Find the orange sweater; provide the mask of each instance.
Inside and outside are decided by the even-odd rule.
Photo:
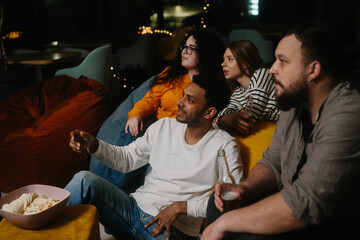
[[[151,90],[147,92],[143,99],[136,103],[131,111],[129,111],[128,116],[129,119],[135,116],[139,116],[142,119],[153,114],[158,119],[165,117],[175,118],[177,113],[178,108],[177,106],[177,102],[183,95],[183,89],[192,81],[187,73],[186,75],[180,76],[179,80],[174,87],[169,84],[161,84],[154,86]]]

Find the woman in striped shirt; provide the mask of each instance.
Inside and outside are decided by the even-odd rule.
[[[242,134],[249,133],[253,125],[263,118],[275,123],[278,121],[280,112],[276,107],[274,82],[271,79],[272,77],[267,68],[262,67],[262,60],[257,49],[254,44],[246,40],[241,41],[232,42],[228,45],[223,57],[224,59],[222,64],[224,75],[233,91],[228,105],[219,114],[217,119],[214,123],[214,126],[219,128],[235,130]],[[249,121],[247,116],[242,112],[250,95],[253,100],[251,112],[251,121]]]

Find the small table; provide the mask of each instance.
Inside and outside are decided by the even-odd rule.
[[[35,66],[36,76],[37,81],[42,81],[42,75],[41,66],[43,65],[47,65],[62,62],[79,57],[80,57],[81,53],[79,52],[58,52],[54,53],[42,52],[40,53],[29,53],[21,54],[10,56],[7,58],[9,64],[26,64],[33,65]]]
[[[14,240],[18,239],[25,240],[35,239],[40,240],[62,240],[66,239],[71,240],[100,240],[100,236],[98,214],[96,207],[91,205],[79,205],[77,206],[66,206],[62,212],[54,219],[52,221],[40,228],[35,230],[30,230],[17,227],[4,219],[0,223],[0,240],[7,240],[11,239]]]
[[[70,43],[54,41],[54,42],[44,45],[45,48],[80,48],[89,50],[89,51],[94,49],[95,48],[106,45],[113,45],[113,42],[102,42],[84,43]]]

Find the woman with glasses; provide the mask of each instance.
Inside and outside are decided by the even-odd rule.
[[[132,136],[137,136],[143,128],[143,118],[154,115],[157,120],[163,117],[176,117],[177,109],[177,100],[182,96],[184,88],[190,83],[193,76],[198,74],[205,76],[218,75],[222,79],[222,70],[219,64],[222,60],[222,50],[225,48],[220,37],[213,32],[205,29],[200,29],[189,32],[185,43],[180,45],[180,50],[177,55],[172,66],[166,68],[153,82],[151,86],[151,90],[147,93],[141,101],[137,102],[132,110],[128,114],[128,120],[125,127],[126,132],[130,131]]]
[[[206,29],[197,29],[189,32],[184,43],[180,45],[179,50],[174,60],[172,65],[164,69],[154,80],[151,85],[151,88],[142,99],[135,104],[133,108],[128,114],[128,119],[124,129],[118,142],[118,146],[126,146],[143,134],[147,126],[158,119],[165,117],[175,118],[178,110],[177,101],[182,97],[184,88],[191,82],[194,75],[211,76],[218,76],[219,81],[226,81],[221,68],[222,57],[225,47],[220,36],[214,32]],[[126,192],[132,192],[143,182],[134,183],[139,179],[143,179],[134,171],[126,174],[114,171],[103,164],[99,163],[94,171],[98,175],[103,177],[113,183]],[[132,183],[130,187],[128,183]],[[215,79],[213,77],[208,79]]]
[[[266,119],[272,122],[276,123],[279,118],[280,112],[276,106],[275,97],[275,88],[274,83],[271,79],[272,77],[267,68],[263,67],[262,60],[257,49],[253,43],[247,40],[231,42],[227,47],[223,57],[223,62],[221,65],[223,69],[224,75],[233,91],[228,106],[219,113],[217,119],[214,123],[215,127],[234,130],[245,136],[249,133],[253,125],[262,119]],[[243,111],[250,97],[252,100],[250,114]]]

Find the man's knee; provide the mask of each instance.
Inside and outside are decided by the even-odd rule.
[[[69,191],[71,194],[69,199],[67,205],[71,205],[88,204],[89,199],[91,199],[91,196],[89,196],[89,190],[93,184],[96,180],[97,176],[89,171],[80,171],[74,175],[72,180],[66,185],[65,189]]]
[[[92,181],[94,178],[94,174],[92,172],[85,170],[83,170],[79,172],[74,175],[72,180],[70,181],[74,181],[79,182],[86,180],[87,181]]]
[[[65,189],[66,189],[71,192],[77,192],[84,188],[84,185],[91,185],[91,183],[95,180],[96,176],[96,175],[89,171],[87,171],[83,170],[75,174],[70,182],[66,185]]]

